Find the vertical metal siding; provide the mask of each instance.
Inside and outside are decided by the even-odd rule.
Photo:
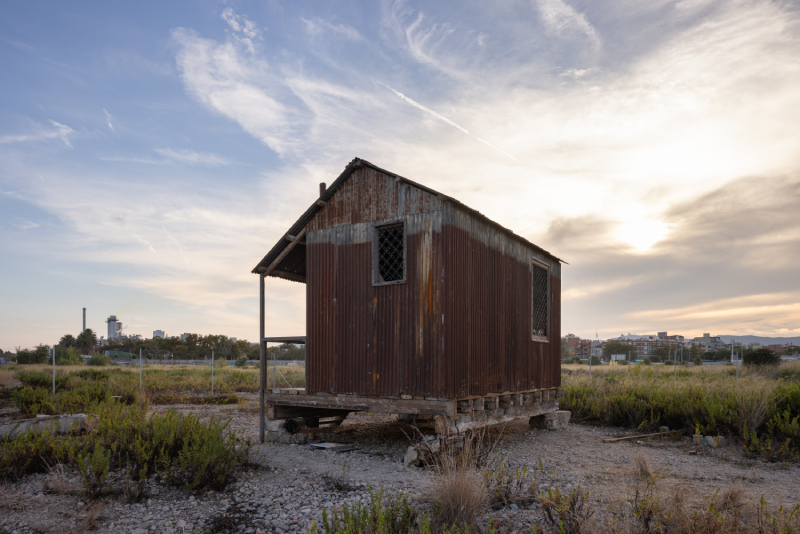
[[[307,292],[308,390],[361,395],[419,395],[449,398],[560,385],[560,272],[558,263],[462,210],[451,209],[435,196],[411,186],[399,184],[392,178],[368,168],[357,171],[308,225],[306,252]],[[401,284],[372,286],[372,223],[399,217],[406,221],[407,236],[407,280]],[[531,341],[531,256],[551,264],[550,343]]]

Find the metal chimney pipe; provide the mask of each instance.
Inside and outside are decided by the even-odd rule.
[[[323,182],[319,184],[319,196],[321,197],[325,192],[327,188],[325,182]]]
[[[86,330],[86,309],[84,306],[83,311],[83,328],[82,332]]]

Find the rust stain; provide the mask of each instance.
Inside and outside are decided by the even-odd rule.
[[[441,200],[410,185],[399,185],[391,178],[370,168],[360,169],[309,222],[306,250],[307,310],[307,391],[367,395],[415,395],[453,398],[462,396],[560,386],[560,277],[551,275],[550,343],[533,342],[530,335],[531,291],[530,265],[508,251],[520,245],[504,234],[487,236],[478,224],[460,223],[443,219]],[[372,286],[372,244],[358,225],[403,216],[408,227],[406,255],[407,281],[401,284]],[[313,236],[322,231],[333,232],[327,241],[314,243]]]

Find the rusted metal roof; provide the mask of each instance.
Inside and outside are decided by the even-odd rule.
[[[306,226],[323,207],[316,200],[290,228],[284,237],[280,239],[252,271],[257,274],[265,273],[275,260],[280,258],[281,273],[267,273],[269,274],[294,281],[305,282],[305,244],[300,237],[304,234]],[[319,199],[326,202],[332,199],[335,194],[347,181],[353,173],[360,168],[367,167],[394,178],[402,183],[407,184],[438,197],[440,201],[453,203],[478,218],[495,227],[508,235],[562,263],[566,262],[508,229],[490,219],[478,211],[467,206],[455,199],[391,172],[376,166],[365,160],[355,157]],[[282,254],[289,246],[293,248],[286,254]]]

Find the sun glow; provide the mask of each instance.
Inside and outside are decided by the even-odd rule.
[[[643,218],[620,223],[615,233],[615,237],[620,241],[629,245],[637,252],[642,253],[646,253],[657,243],[666,237],[669,231],[669,227],[665,222],[649,219]]]

